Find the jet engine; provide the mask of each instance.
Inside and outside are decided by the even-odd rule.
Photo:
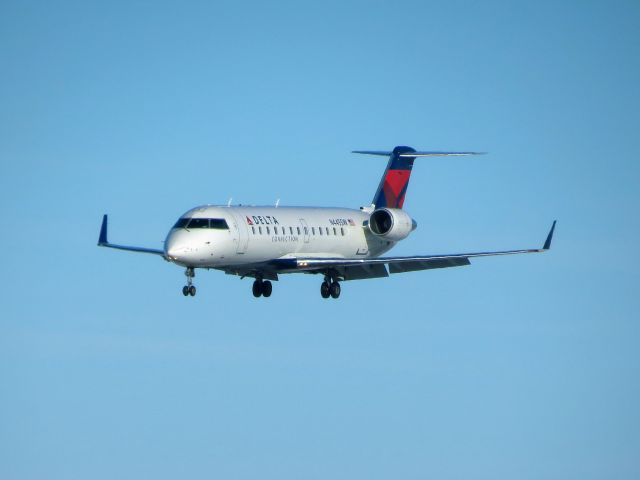
[[[398,241],[407,237],[417,226],[416,222],[404,211],[400,209],[390,208],[383,208],[374,211],[370,217],[368,226],[370,231],[375,235],[379,237],[383,237],[390,241]]]

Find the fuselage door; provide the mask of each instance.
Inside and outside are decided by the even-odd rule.
[[[304,243],[309,243],[310,234],[309,229],[309,228],[306,221],[305,220],[301,218],[300,220],[300,224],[301,224],[304,241]]]
[[[249,238],[248,228],[244,220],[241,215],[232,214],[233,221],[234,239],[236,243],[236,253],[243,254],[247,251]]]

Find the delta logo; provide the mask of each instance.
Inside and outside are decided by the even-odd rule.
[[[261,216],[246,216],[246,221],[249,226],[258,225],[279,225],[277,218],[273,216]]]

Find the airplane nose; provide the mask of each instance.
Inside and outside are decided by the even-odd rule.
[[[171,262],[182,263],[186,262],[188,263],[193,259],[191,258],[196,252],[198,248],[194,248],[192,236],[187,231],[174,229],[170,232],[165,241],[165,258]]]
[[[166,253],[169,258],[173,260],[178,260],[189,252],[190,252],[190,248],[186,246],[182,245],[171,245],[167,247]]]

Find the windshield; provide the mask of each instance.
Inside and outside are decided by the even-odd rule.
[[[184,228],[188,223],[190,219],[191,218],[180,218],[173,227],[174,229],[177,228]]]
[[[225,230],[228,230],[229,228],[225,219],[215,218],[180,218],[176,223],[173,228],[200,229],[205,228]]]

